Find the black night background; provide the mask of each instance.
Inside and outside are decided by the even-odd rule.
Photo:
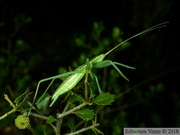
[[[0,3],[0,96],[1,100],[0,107],[0,117],[12,109],[8,102],[4,99],[4,94],[8,94],[13,101],[28,88],[33,92],[28,99],[32,102],[33,97],[38,81],[42,79],[75,69],[80,65],[86,63],[86,58],[90,59],[102,53],[106,52],[118,44],[120,40],[113,39],[112,31],[116,29],[121,31],[121,40],[124,40],[154,25],[168,21],[167,26],[141,35],[129,41],[129,46],[125,47],[122,46],[108,55],[105,59],[108,59],[135,67],[135,70],[128,69],[118,66],[130,81],[128,82],[120,76],[116,70],[111,66],[100,69],[93,69],[98,76],[99,82],[104,91],[107,91],[115,95],[115,101],[110,105],[103,109],[98,118],[100,124],[99,128],[104,134],[119,135],[122,131],[124,127],[180,127],[180,96],[178,83],[179,83],[180,68],[179,33],[179,21],[178,10],[179,6],[175,0],[153,0],[149,1],[137,0],[121,0],[114,2],[101,2],[101,3],[85,1],[81,3],[72,2],[68,1],[63,3],[58,1],[50,2],[12,2],[1,0]],[[40,129],[46,124],[37,122],[37,120],[32,120],[31,124],[35,131],[29,129],[23,130],[17,129],[14,124],[14,120],[19,113],[14,113],[0,121],[0,134],[37,134],[41,133]],[[45,89],[40,89],[41,93]]]

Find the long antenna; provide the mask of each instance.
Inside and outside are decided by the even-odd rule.
[[[139,33],[138,33],[131,37],[125,40],[117,45],[106,53],[105,52],[105,57],[107,55],[117,48],[122,45],[126,42],[140,35],[154,30],[157,29],[168,26],[166,24],[170,22],[164,22],[159,24],[158,24],[147,29]]]

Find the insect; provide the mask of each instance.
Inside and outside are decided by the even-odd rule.
[[[51,80],[50,84],[48,86],[43,95],[45,94],[55,79],[59,78],[66,77],[64,81],[61,83],[52,96],[52,101],[50,105],[50,107],[55,103],[59,96],[69,91],[76,86],[79,81],[85,76],[87,67],[88,68],[101,68],[106,67],[112,65],[123,78],[128,81],[128,79],[119,69],[116,65],[117,65],[132,69],[136,69],[135,68],[130,66],[109,60],[104,60],[104,58],[114,50],[125,43],[126,42],[140,35],[151,31],[160,28],[165,27],[168,22],[165,22],[151,27],[125,40],[117,45],[107,52],[98,56],[94,57],[93,59],[89,60],[89,62],[82,65],[77,68],[73,71],[47,78],[43,79],[39,81],[37,86],[33,101],[33,105],[35,103],[36,97],[38,93],[39,87],[41,83],[47,81]],[[95,75],[95,80],[96,80],[99,91],[101,91],[96,77]]]

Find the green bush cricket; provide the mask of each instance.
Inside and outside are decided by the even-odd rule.
[[[45,91],[41,97],[46,94],[47,91],[55,79],[59,78],[66,77],[65,79],[56,90],[52,96],[52,103],[51,101],[50,107],[55,103],[59,96],[69,91],[76,86],[79,81],[85,76],[87,67],[88,68],[101,68],[106,67],[112,65],[123,78],[128,81],[128,79],[119,69],[116,65],[117,65],[132,69],[136,69],[135,68],[130,66],[109,60],[104,60],[105,57],[114,50],[125,43],[126,42],[140,35],[154,30],[160,28],[165,27],[168,22],[165,22],[151,27],[141,32],[136,34],[120,43],[107,52],[98,56],[94,57],[93,59],[89,60],[89,63],[86,63],[80,66],[73,71],[47,78],[43,79],[39,81],[37,86],[33,101],[33,105],[34,104],[38,93],[39,87],[41,83],[47,81],[52,80]],[[95,75],[95,79],[98,86],[99,91],[101,91],[96,77]]]

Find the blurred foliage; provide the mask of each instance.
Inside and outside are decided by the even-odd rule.
[[[0,116],[11,109],[11,108],[2,96],[5,93],[9,94],[12,99],[16,99],[20,95],[28,88],[32,91],[36,88],[37,82],[41,79],[71,70],[86,62],[86,58],[90,59],[102,53],[106,52],[131,34],[133,34],[160,22],[166,21],[170,19],[170,26],[162,30],[143,35],[112,52],[112,53],[105,58],[132,66],[136,66],[137,70],[129,70],[119,67],[131,81],[129,82],[124,81],[112,67],[108,67],[103,69],[93,69],[93,72],[97,73],[100,84],[103,91],[113,93],[116,99],[111,105],[102,109],[97,120],[101,122],[100,130],[107,134],[118,135],[122,133],[124,127],[177,127],[180,125],[179,108],[180,103],[178,85],[179,66],[178,62],[180,57],[178,51],[177,45],[175,38],[178,34],[174,32],[172,27],[175,21],[174,17],[176,12],[172,9],[176,6],[173,0],[162,0],[156,1],[154,0],[150,2],[130,0],[121,2],[122,7],[112,8],[116,11],[106,13],[106,18],[101,18],[101,14],[96,18],[91,18],[90,22],[82,21],[77,28],[73,28],[73,25],[76,25],[78,19],[74,17],[74,21],[69,21],[67,25],[56,21],[60,18],[58,13],[53,16],[49,10],[36,13],[31,17],[25,14],[20,14],[9,16],[8,12],[4,13],[7,15],[0,21],[0,91],[1,103]],[[4,129],[10,128],[14,133],[28,134],[28,132],[42,134],[44,131],[47,134],[53,134],[52,129],[45,123],[36,119],[32,120],[33,125],[26,131],[20,131],[14,128],[14,123],[12,123],[18,114],[13,114],[0,122],[0,133],[4,132]],[[74,129],[74,120],[73,118],[65,124]],[[43,20],[38,23],[38,16]],[[59,83],[55,83],[53,87],[59,86]],[[38,12],[41,5],[37,5]],[[35,27],[33,32],[32,27]],[[107,9],[101,11],[105,12]],[[54,20],[50,17],[54,17]]]
[[[18,32],[20,32],[20,28],[27,23],[31,22],[31,17],[26,17],[23,15],[21,15],[14,18],[14,22],[13,24],[14,28],[12,28],[11,32],[6,35],[3,33],[5,29],[1,28],[1,36],[2,40],[0,40],[1,44],[1,48],[0,67],[0,77],[1,81],[0,85],[0,89],[10,92],[11,96],[15,96],[14,95],[13,91],[24,91],[28,86],[30,82],[31,78],[30,73],[35,67],[36,63],[38,59],[38,54],[32,55],[31,54],[31,46],[23,40],[15,37]]]
[[[3,98],[3,94],[7,94],[11,96],[13,99],[17,97],[25,91],[31,84],[32,79],[30,74],[35,68],[34,64],[35,65],[37,64],[38,58],[39,57],[38,53],[34,55],[31,54],[31,46],[24,40],[16,37],[23,27],[24,26],[30,22],[31,22],[32,18],[31,17],[27,17],[23,14],[22,14],[15,17],[12,24],[13,27],[9,30],[9,33],[5,34],[6,29],[7,27],[5,22],[2,22],[0,36],[1,37],[0,44],[1,44],[0,51],[0,86],[1,92],[0,97]],[[1,115],[6,112],[10,111],[10,106],[8,107],[4,107],[8,105],[7,104],[6,102],[2,102],[1,104],[2,110],[0,113]],[[6,126],[10,124],[14,118],[14,114],[13,116],[12,114],[7,122],[1,121],[1,123],[5,123],[2,125]]]

